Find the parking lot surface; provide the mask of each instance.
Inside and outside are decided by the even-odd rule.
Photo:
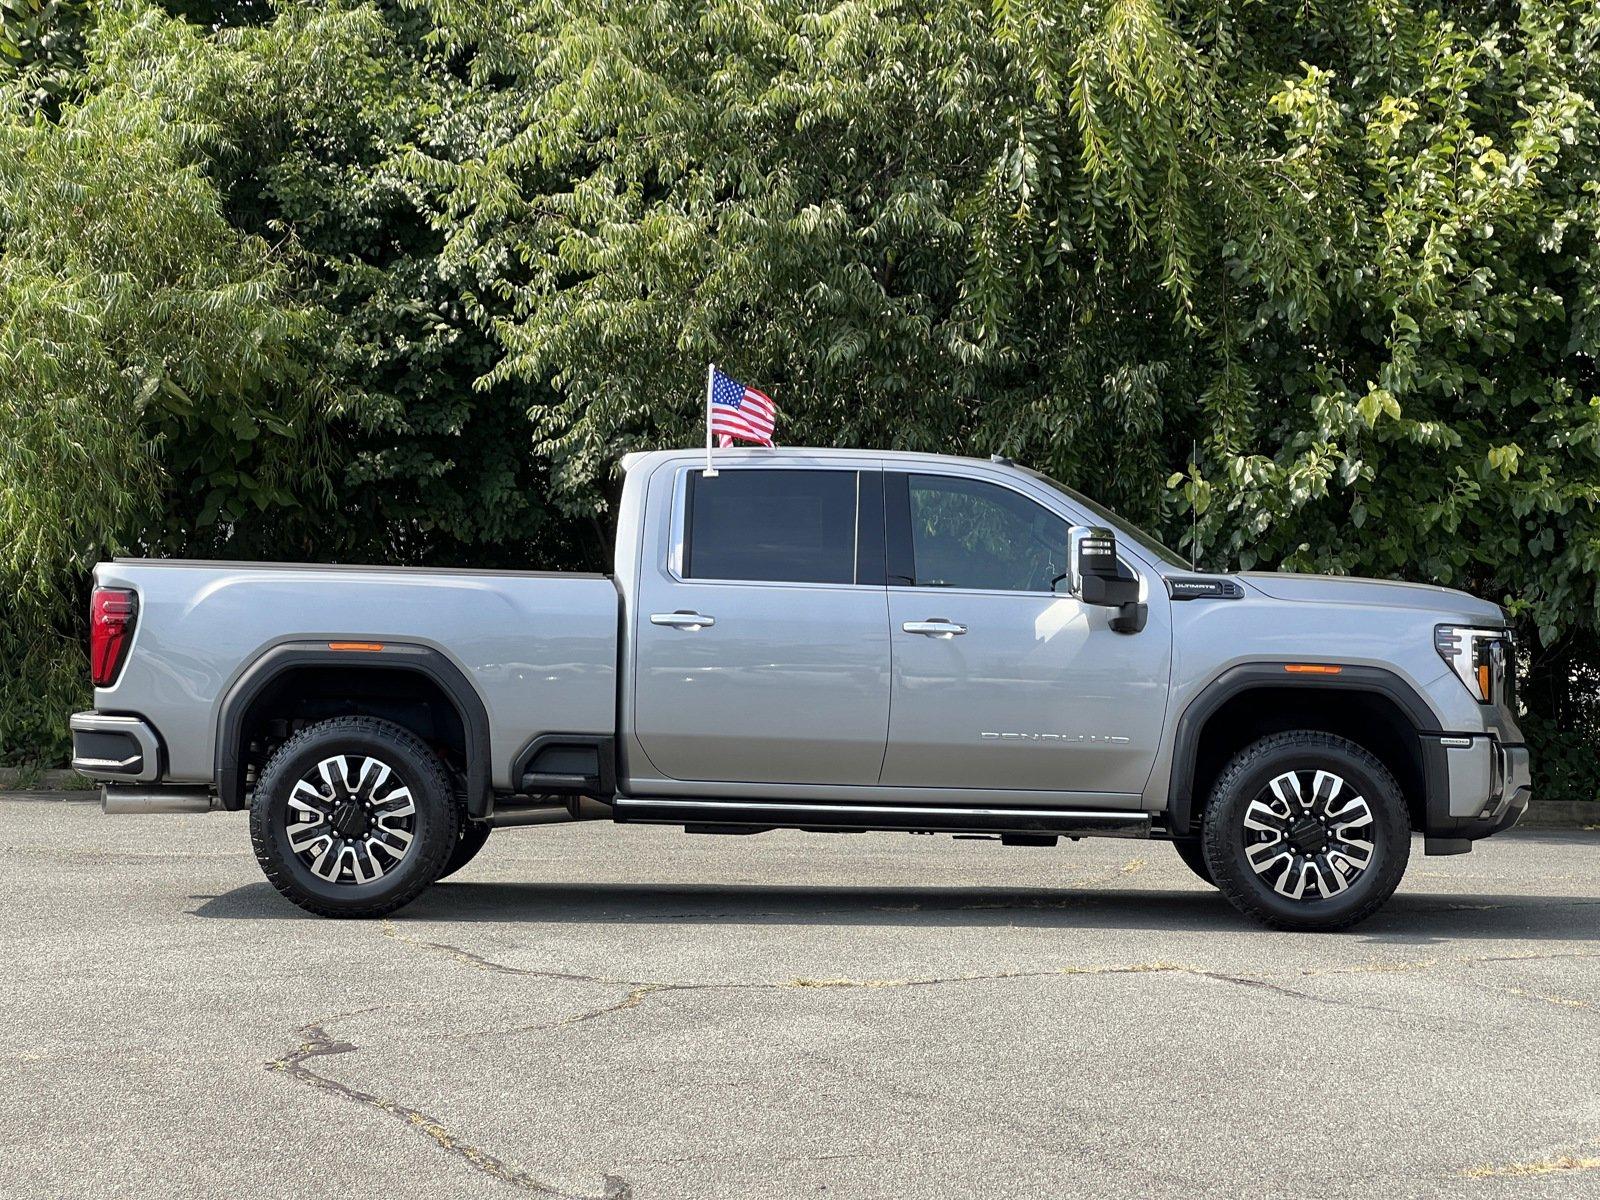
[[[6,1088],[0,1090],[0,1196],[489,1196],[603,1197],[1600,1196],[1600,834],[1511,834],[1460,858],[1415,858],[1401,892],[1376,919],[1342,936],[1272,933],[1250,926],[1160,843],[1089,841],[1052,850],[908,835],[705,837],[601,824],[499,831],[473,865],[388,921],[332,922],[300,914],[259,877],[241,815],[103,817],[92,803],[0,800]]]

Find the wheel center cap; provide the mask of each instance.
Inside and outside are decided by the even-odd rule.
[[[1302,854],[1311,854],[1320,853],[1328,844],[1327,834],[1321,822],[1309,815],[1305,815],[1293,822],[1286,831],[1288,841]]]
[[[356,800],[349,800],[340,805],[334,814],[331,823],[333,829],[341,838],[352,839],[365,835],[369,827],[368,817],[363,805]]]

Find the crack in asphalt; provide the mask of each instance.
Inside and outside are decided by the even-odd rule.
[[[1334,997],[1320,996],[1290,988],[1265,979],[1205,970],[1192,970],[1188,973],[1219,981],[1262,990],[1319,1004],[1409,1016],[1413,1015],[1403,1010],[1387,1006],[1373,1005]]]
[[[1298,973],[1304,977],[1346,974],[1386,974],[1419,973],[1435,969],[1439,964],[1439,958],[1428,959],[1406,962],[1389,962],[1379,961],[1342,967],[1320,968],[1304,968]]]
[[[1271,993],[1314,1004],[1387,1014],[1415,1020],[1418,1015],[1395,1007],[1306,992],[1266,978],[1168,962],[1094,965],[914,978],[797,978],[781,981],[660,981],[512,966],[449,943],[427,941],[404,934],[391,919],[382,922],[383,934],[410,946],[447,957],[463,965],[495,974],[628,988],[622,999],[553,1020],[522,1026],[474,1031],[461,1037],[499,1037],[566,1028],[639,1007],[652,995],[694,991],[776,991],[788,989],[884,989],[926,987],[1011,980],[1136,973],[1178,974]],[[1367,973],[1417,973],[1431,971],[1442,965],[1438,957],[1413,962],[1360,964],[1347,967],[1303,969],[1300,976]],[[1470,968],[1489,962],[1514,962],[1600,957],[1600,952],[1571,951],[1497,956],[1465,956],[1453,962]],[[1590,1003],[1502,986],[1494,990],[1565,1007],[1591,1008]],[[1116,869],[1114,876],[1141,870],[1144,861],[1133,859]]]
[[[632,1188],[623,1178],[603,1173],[603,1192],[596,1196],[565,1191],[460,1138],[437,1119],[417,1109],[346,1084],[313,1070],[305,1064],[316,1058],[351,1053],[360,1047],[331,1037],[322,1023],[311,1023],[295,1031],[300,1040],[296,1048],[280,1058],[264,1064],[268,1070],[282,1072],[317,1089],[385,1113],[427,1137],[440,1148],[493,1180],[557,1200],[631,1200]],[[361,1014],[348,1013],[337,1019]]]
[[[1483,983],[1468,979],[1469,984],[1481,990],[1509,995],[1522,999],[1532,1000],[1553,1006],[1581,1010],[1595,1010],[1596,1004],[1589,1000],[1549,993],[1544,993],[1513,985]],[[1600,958],[1600,953],[1572,952],[1564,953],[1474,957],[1462,960],[1470,970],[1484,963],[1514,963],[1579,958]]]
[[[784,981],[762,981],[642,982],[590,977],[585,981],[602,985],[626,985],[631,989],[621,1000],[554,1020],[509,1028],[502,1027],[472,1032],[465,1037],[502,1037],[565,1028],[637,1007],[649,996],[681,992],[712,991],[779,991],[795,989],[881,989],[920,987],[1026,978],[1044,978],[1076,974],[1120,974],[1162,971],[1189,972],[1188,968],[1170,964],[1133,964],[1125,966],[1082,968],[908,979],[826,979],[802,977]]]
[[[565,1028],[638,1007],[651,995],[691,991],[774,991],[790,989],[881,989],[926,987],[1011,980],[1142,973],[1178,974],[1269,992],[1312,1003],[1411,1017],[1405,1010],[1305,992],[1269,980],[1176,963],[1161,962],[1073,966],[1045,969],[913,978],[823,978],[799,977],[783,981],[715,981],[681,982],[642,980],[600,975],[522,968],[500,963],[451,944],[425,941],[404,935],[389,921],[384,921],[384,934],[416,948],[440,953],[464,965],[497,974],[588,983],[630,989],[623,999],[555,1020],[508,1028],[476,1031],[467,1037],[506,1036]],[[1137,869],[1138,859],[1122,869]]]
[[[392,920],[385,918],[381,924],[383,935],[409,946],[442,954],[462,964],[491,973],[522,977],[544,978],[567,981],[614,985],[644,985],[641,981],[550,970],[523,968],[501,963],[452,944],[424,941],[401,933]]]
[[[1511,1177],[1537,1177],[1600,1169],[1600,1157],[1568,1154],[1531,1162],[1520,1162],[1501,1165],[1487,1165],[1467,1169],[1461,1172],[1464,1177],[1476,1180]]]
[[[1600,958],[1600,952],[1591,952],[1573,951],[1571,952],[1543,952],[1515,955],[1489,956],[1470,956],[1460,960],[1470,966],[1491,962],[1507,962],[1548,961],[1577,958],[1581,959]]]
[[[1580,999],[1552,994],[1541,993],[1518,987],[1506,987],[1496,989],[1521,998],[1530,999],[1560,1007],[1566,1007],[1584,1010],[1591,1010],[1595,1007],[1592,1002]]]

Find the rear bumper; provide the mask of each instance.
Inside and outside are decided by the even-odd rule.
[[[153,727],[141,717],[85,711],[73,714],[69,722],[73,743],[72,768],[86,777],[101,781],[134,783],[155,781],[160,776],[162,761],[161,743]]]
[[[1428,779],[1427,818],[1424,830],[1427,854],[1452,854],[1470,851],[1472,842],[1513,827],[1526,812],[1532,794],[1530,754],[1526,745],[1504,743],[1492,735],[1426,735],[1423,740]]]

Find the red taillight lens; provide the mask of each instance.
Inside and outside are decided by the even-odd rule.
[[[126,589],[94,588],[91,601],[90,651],[93,684],[97,687],[108,687],[115,681],[132,639],[137,611],[137,598],[135,593]]]

